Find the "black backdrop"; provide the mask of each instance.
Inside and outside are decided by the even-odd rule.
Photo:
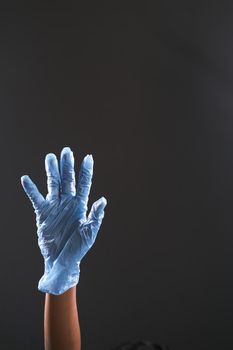
[[[230,2],[190,1],[170,1],[145,1],[85,1],[16,3],[8,2],[0,11],[0,80],[1,204],[1,231],[0,258],[1,274],[0,329],[1,349],[43,349],[43,311],[44,295],[37,291],[37,283],[43,272],[43,263],[37,243],[35,220],[32,208],[21,187],[20,176],[28,173],[46,195],[46,183],[44,160],[46,153],[55,152],[58,156],[63,146],[70,146],[75,154],[77,172],[83,156],[93,153],[95,164],[90,204],[104,194],[108,200],[105,218],[96,243],[81,264],[81,273],[77,296],[81,326],[83,350],[105,350],[126,340],[149,339],[169,345],[174,350],[206,350],[229,349],[233,347],[232,320],[233,304],[232,265],[233,233],[232,213],[233,175],[232,138],[233,112],[233,43],[233,7]]]

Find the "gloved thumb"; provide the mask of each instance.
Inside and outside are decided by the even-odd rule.
[[[30,200],[35,210],[39,208],[40,206],[45,200],[44,198],[37,188],[37,187],[33,182],[28,175],[25,175],[21,177],[21,183],[25,192]]]
[[[104,210],[107,204],[107,201],[105,197],[102,197],[95,202],[94,202],[92,206],[89,214],[87,220],[87,225],[91,231],[92,239],[95,240],[97,234],[100,228],[102,221],[104,217]]]

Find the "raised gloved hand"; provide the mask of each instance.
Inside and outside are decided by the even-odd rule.
[[[56,155],[50,153],[45,156],[45,167],[47,175],[48,194],[45,199],[27,174],[21,177],[21,182],[25,191],[32,203],[36,216],[36,221],[39,247],[44,258],[44,274],[38,284],[38,289],[43,292],[57,295],[61,294],[78,283],[80,271],[80,264],[81,260],[91,247],[95,240],[104,216],[104,209],[107,203],[106,199],[102,197],[93,204],[88,217],[87,214],[87,208],[88,198],[92,181],[93,169],[93,160],[92,155],[87,155],[82,162],[76,192],[76,184],[74,168],[74,160],[73,153],[69,147],[64,147],[61,153],[60,162],[60,173],[59,170]]]

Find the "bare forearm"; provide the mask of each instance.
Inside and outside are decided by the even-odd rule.
[[[44,322],[45,350],[81,350],[81,339],[79,322],[78,315],[76,296],[76,286],[71,288],[66,292],[60,295],[54,295],[46,293],[45,299]]]

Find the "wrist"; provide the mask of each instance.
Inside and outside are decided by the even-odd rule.
[[[58,295],[53,294],[49,293],[46,292],[46,298],[50,298],[55,303],[62,300],[62,301],[66,302],[65,301],[71,300],[75,298],[76,301],[76,295],[77,285],[74,285],[76,286],[71,287],[63,293]]]

